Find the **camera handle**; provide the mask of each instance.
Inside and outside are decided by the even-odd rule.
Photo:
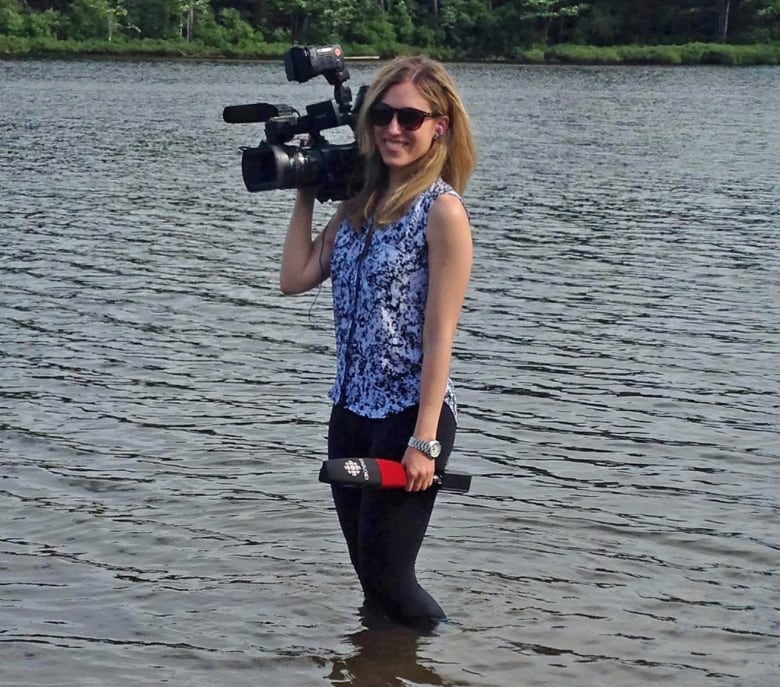
[[[347,114],[350,112],[352,103],[352,93],[350,87],[343,83],[339,82],[334,87],[334,99],[338,106],[339,111],[343,114]]]

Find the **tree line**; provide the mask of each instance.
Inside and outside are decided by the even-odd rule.
[[[184,54],[189,46],[235,55],[277,55],[290,44],[344,44],[348,53],[390,55],[417,49],[445,58],[526,58],[555,46],[566,46],[576,52],[576,46],[668,46],[694,43],[736,45],[777,44],[780,40],[780,0],[263,0],[0,0],[0,51],[13,52],[13,46],[32,43],[43,47],[54,42],[98,42],[124,46],[160,45],[160,41],[176,44]]]

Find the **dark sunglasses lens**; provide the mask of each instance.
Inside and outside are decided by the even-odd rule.
[[[376,126],[387,126],[392,121],[394,114],[394,109],[386,105],[376,105],[369,110],[369,118],[372,124]]]
[[[419,129],[426,118],[426,113],[413,108],[402,108],[397,111],[398,121],[400,126],[407,130],[413,131]]]
[[[379,126],[386,126],[390,124],[394,116],[397,115],[399,125],[406,130],[413,131],[420,128],[427,116],[426,112],[410,107],[395,109],[383,103],[373,106],[369,111],[369,119],[372,125]]]

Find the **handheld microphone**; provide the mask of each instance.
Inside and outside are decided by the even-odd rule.
[[[379,458],[373,458],[356,458],[332,459],[322,462],[319,474],[319,481],[327,483],[358,487],[364,487],[385,489],[404,488],[406,484],[406,472],[401,462]],[[471,476],[465,474],[445,472],[434,477],[434,486],[444,490],[467,493],[471,485]]]

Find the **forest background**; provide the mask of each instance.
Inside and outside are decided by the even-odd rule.
[[[152,55],[268,59],[280,57],[292,44],[324,45],[340,42],[348,56],[388,57],[422,51],[441,60],[501,60],[534,63],[557,62],[594,63],[727,64],[780,64],[780,0],[455,0],[0,0],[0,58],[42,54],[69,55]]]

